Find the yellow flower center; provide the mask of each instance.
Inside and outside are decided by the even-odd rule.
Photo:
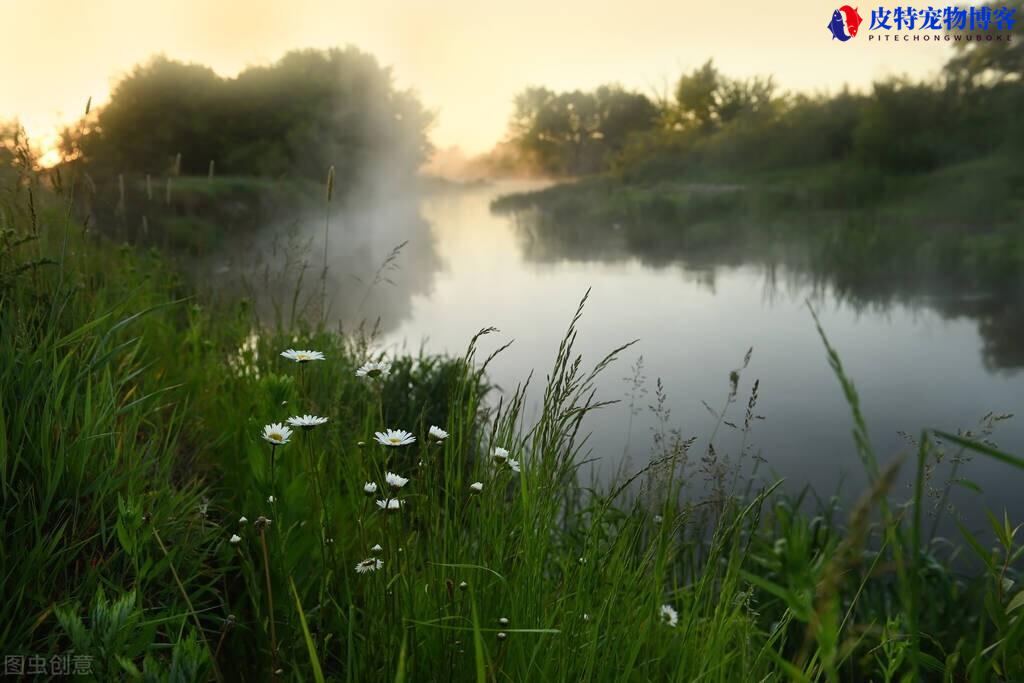
[[[283,440],[283,436],[281,434],[277,433],[272,433],[268,435],[271,440],[277,441],[281,441]]]
[[[399,444],[401,441],[401,439],[397,437],[393,436],[389,437],[389,441],[393,444]]]

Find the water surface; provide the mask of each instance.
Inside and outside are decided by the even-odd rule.
[[[1017,365],[1024,343],[1009,321],[1020,320],[1021,301],[991,301],[988,292],[928,291],[889,291],[887,296],[852,298],[828,281],[758,254],[715,256],[665,252],[634,254],[607,236],[617,230],[604,225],[593,242],[585,235],[572,247],[564,240],[547,239],[523,216],[495,214],[489,207],[495,196],[529,186],[502,184],[425,194],[420,201],[418,225],[403,253],[431,254],[401,262],[378,305],[385,349],[396,352],[420,349],[462,355],[471,336],[486,325],[501,329],[482,342],[485,353],[514,338],[515,343],[492,363],[490,377],[508,393],[534,369],[538,388],[581,297],[591,289],[576,348],[591,365],[620,343],[640,339],[598,380],[599,398],[621,400],[588,422],[593,474],[605,480],[620,468],[635,469],[648,461],[656,420],[651,410],[656,379],[663,380],[672,426],[697,439],[693,451],[699,459],[718,421],[703,402],[719,410],[729,391],[729,371],[740,366],[749,347],[754,351],[727,419],[740,425],[754,380],[760,383],[750,454],[763,456],[759,477],[783,476],[792,490],[808,483],[825,497],[841,486],[848,497],[861,492],[864,480],[851,435],[852,418],[807,307],[810,300],[858,390],[875,448],[883,461],[910,449],[902,432],[916,436],[922,428],[974,428],[985,414],[1019,412],[1024,402],[1024,374]],[[977,457],[962,472],[986,491],[981,498],[964,490],[954,498],[974,519],[982,504],[1024,512],[1018,502],[1022,473]],[[1024,454],[1024,419],[1002,421],[992,437],[1004,449]],[[737,458],[743,436],[722,426],[715,439],[716,452]],[[363,259],[381,259],[387,251],[384,244]],[[634,387],[637,373],[644,389]]]

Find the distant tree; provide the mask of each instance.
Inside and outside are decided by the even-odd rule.
[[[218,120],[217,113],[223,109],[224,82],[208,67],[177,62],[160,55],[145,64],[137,66],[114,86],[108,105],[99,110],[95,123],[80,143],[80,149],[87,159],[94,160],[116,171],[164,172],[178,153],[183,153],[184,171],[200,170],[212,159],[218,157],[223,147],[225,129]]]
[[[705,64],[679,79],[676,89],[677,115],[673,122],[683,125],[693,125],[703,130],[708,131],[744,116],[752,116],[770,114],[775,104],[775,85],[771,77],[743,80],[733,79],[723,76],[714,65],[712,60],[708,60]]]
[[[514,113],[510,125],[510,139],[527,159],[546,172],[575,175],[599,171],[605,167],[608,157],[622,149],[631,134],[650,129],[657,123],[658,110],[645,95],[626,91],[617,85],[605,85],[592,92],[575,91],[557,94],[545,88],[529,88],[516,96]]]
[[[721,84],[722,77],[714,66],[712,60],[708,60],[704,65],[690,73],[681,76],[676,88],[676,103],[683,120],[693,121],[699,128],[710,129],[716,124],[718,103],[717,99]]]
[[[374,162],[386,163],[392,170],[413,174],[430,150],[426,132],[432,118],[412,93],[396,90],[390,70],[379,66],[371,55],[352,49],[291,51],[273,65],[249,67],[234,78],[222,78],[205,66],[185,64],[161,56],[137,67],[116,85],[107,104],[81,126],[81,133],[65,132],[65,155],[80,153],[88,164],[112,173],[130,172],[165,173],[181,154],[181,173],[204,174],[213,160],[220,173],[279,177],[289,175],[321,181],[329,165],[336,166],[340,183]]]

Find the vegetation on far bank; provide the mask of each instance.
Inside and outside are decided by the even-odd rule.
[[[496,209],[534,211],[543,230],[591,230],[597,235],[613,226],[640,244],[652,238],[690,248],[748,243],[752,237],[764,245],[787,235],[802,240],[831,240],[839,232],[843,243],[875,244],[869,255],[884,266],[896,253],[915,262],[929,259],[934,251],[953,255],[981,278],[1011,276],[1019,283],[1024,272],[1024,124],[1018,114],[1024,104],[1024,65],[1017,41],[955,43],[957,51],[935,79],[918,82],[897,78],[876,82],[869,92],[842,91],[816,95],[780,93],[770,77],[736,79],[723,74],[710,62],[679,77],[673,93],[654,100],[614,87],[558,93],[536,87],[520,94],[510,128],[510,143],[538,168],[553,175],[583,178],[548,190],[495,202]],[[948,266],[941,259],[932,264],[937,273]],[[1024,16],[1024,6],[1017,4],[1017,16]]]

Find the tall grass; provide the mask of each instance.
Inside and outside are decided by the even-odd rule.
[[[884,461],[872,452],[854,386],[822,331],[825,351],[851,407],[859,450],[872,486],[847,514],[836,500],[817,509],[772,487],[741,494],[742,486],[725,487],[706,498],[685,497],[692,440],[662,438],[648,466],[601,492],[582,488],[577,473],[586,441],[585,420],[604,406],[593,382],[625,346],[588,368],[574,348],[583,301],[546,373],[539,418],[526,420],[527,381],[500,399],[490,396],[486,375],[494,329],[481,330],[461,358],[396,358],[387,377],[360,380],[354,370],[374,355],[366,341],[317,327],[257,328],[245,303],[212,309],[190,295],[159,255],[115,246],[82,230],[55,196],[27,172],[7,179],[0,202],[0,498],[3,502],[0,568],[6,598],[0,606],[0,652],[25,654],[70,652],[91,657],[95,679],[604,681],[1013,680],[1024,676],[1018,544],[1010,521],[993,516],[994,544],[967,534],[962,545],[978,554],[977,570],[955,563],[923,530],[923,471],[940,442],[1001,460],[1014,475],[1024,461],[961,436],[922,432],[915,461]],[[309,412],[330,420],[273,448],[259,437],[264,425]],[[899,466],[919,468],[912,499],[898,501],[890,487]],[[397,448],[378,444],[373,433],[394,427],[413,432],[415,443]],[[278,355],[286,347],[319,349],[327,360],[299,365]],[[374,501],[391,496],[403,501],[398,512],[382,512]],[[385,471],[409,478],[407,485],[389,494]],[[736,404],[734,373],[721,420]],[[355,564],[378,558],[378,570],[357,574]],[[665,622],[663,604],[678,612],[678,624]],[[521,471],[492,453],[506,448]],[[433,424],[449,433],[442,441],[428,435]]]

